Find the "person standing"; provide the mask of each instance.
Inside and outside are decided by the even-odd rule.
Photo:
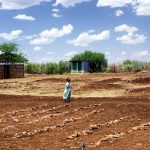
[[[71,84],[71,80],[68,76],[66,79],[66,81],[67,81],[65,85],[64,95],[63,96],[64,102],[70,102],[71,94],[71,88],[72,90]]]

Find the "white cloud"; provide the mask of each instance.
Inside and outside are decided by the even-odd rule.
[[[13,17],[15,19],[22,20],[35,21],[36,19],[35,18],[31,16],[27,16],[26,14],[18,14],[17,16]]]
[[[117,17],[121,16],[125,14],[122,10],[118,9],[115,13],[115,14]]]
[[[46,38],[42,37],[40,37],[35,39],[34,39],[30,41],[30,44],[38,45],[42,45],[51,43],[55,40],[53,39]]]
[[[69,52],[63,55],[66,57],[70,58],[76,54],[78,53],[76,51],[73,51]]]
[[[59,12],[61,10],[57,9],[52,9],[52,12]]]
[[[57,61],[63,60],[64,61],[69,61],[74,55],[79,54],[75,51],[71,51],[66,53],[62,56],[58,57],[57,56]]]
[[[50,52],[50,51],[46,53],[49,55],[54,55],[56,53],[52,52]]]
[[[67,59],[65,56],[61,56],[57,57],[56,55],[50,54],[48,56],[42,57],[34,57],[36,58],[32,59],[32,62],[39,63],[47,63],[52,62],[52,63],[56,62],[57,63],[62,60],[66,61],[69,60],[70,58],[68,60],[68,56]],[[55,53],[54,52],[54,54],[55,54]]]
[[[75,39],[68,41],[69,44],[73,44],[75,46],[87,46],[91,43],[96,42],[94,41],[99,41],[106,40],[110,38],[110,32],[107,30],[103,31],[101,33],[97,34],[91,34],[84,32],[82,33]]]
[[[125,1],[121,0],[98,0],[97,5],[97,7],[105,7],[107,6],[112,8],[117,7],[123,7],[127,5],[131,5],[132,7],[132,8],[136,14],[136,15],[141,16],[150,15],[150,0],[123,0]]]
[[[107,56],[111,55],[112,54],[108,51],[106,51],[105,54]]]
[[[38,5],[43,2],[49,2],[52,0],[3,0],[1,3],[0,1],[1,5],[1,9],[6,9],[10,10],[17,9],[15,10],[19,9],[22,9],[37,5]]]
[[[37,37],[37,35],[35,34],[33,35],[31,35],[23,36],[24,39],[30,40]]]
[[[60,5],[59,4],[67,8],[69,7],[73,7],[77,4],[90,1],[92,0],[56,0],[56,4],[55,2],[54,6]]]
[[[137,44],[144,43],[147,38],[148,37],[146,37],[143,35],[136,34],[132,33],[127,33],[129,34],[126,34],[121,37],[117,37],[117,39],[116,40],[121,42],[123,44]]]
[[[64,25],[61,30],[57,29],[58,28],[53,28],[50,30],[46,30],[41,32],[40,35],[41,37],[52,38],[58,38],[71,33],[73,30],[73,26],[70,24],[66,25]]]
[[[58,18],[62,17],[62,15],[58,14],[60,10],[58,9],[52,9],[52,13],[53,11],[52,15],[53,17]]]
[[[34,51],[38,51],[42,50],[42,47],[34,47],[33,49]]]
[[[134,60],[145,61],[149,62],[150,60],[150,51],[146,50],[140,50],[142,51],[137,51],[133,52],[130,56],[130,59]]]
[[[127,52],[123,51],[122,50],[121,55],[125,55],[126,53]]]
[[[134,26],[129,26],[125,24],[115,27],[115,32],[124,32],[124,31],[128,33],[132,33],[138,31],[138,30],[139,29]]]
[[[0,33],[0,37],[4,39],[9,41],[13,40],[18,39],[23,32],[22,30],[14,30],[16,31],[12,31],[9,33]]]
[[[63,16],[61,15],[60,15],[57,13],[53,13],[52,16],[56,18],[59,18]]]
[[[132,7],[134,8],[137,15],[139,16],[150,15],[150,0],[137,0],[135,5]]]
[[[134,1],[132,0],[98,0],[97,5],[97,7],[103,7],[108,6],[113,8],[114,7],[120,7],[124,6],[128,4],[130,4]]]
[[[137,44],[144,43],[147,38],[148,37],[146,37],[143,35],[135,34],[136,30],[137,32],[138,30],[139,29],[134,26],[129,26],[125,24],[124,24],[122,25],[121,25],[117,27],[115,27],[115,32],[127,32],[127,33],[120,37],[116,37],[118,38],[116,40],[121,42],[123,44]]]
[[[73,26],[70,24],[66,25],[65,25],[62,27],[63,28],[59,30],[58,28],[53,28],[49,30],[45,30],[40,33],[39,32],[39,37],[34,39],[30,41],[30,44],[40,45],[44,44],[48,44],[53,42],[58,38],[62,37],[69,34],[73,31]]]
[[[89,30],[88,29],[88,33],[94,33],[96,31],[93,29]]]
[[[50,56],[46,57],[35,58],[35,60],[32,60],[33,62],[38,63],[42,63],[55,62],[55,61],[54,57],[48,57]]]
[[[146,50],[144,51],[137,51],[133,53],[135,56],[142,57],[150,55],[148,51]]]

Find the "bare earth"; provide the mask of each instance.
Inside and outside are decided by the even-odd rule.
[[[83,144],[86,150],[150,150],[150,73],[144,73],[128,74],[96,74],[74,75],[52,75],[54,76],[38,75],[34,76],[28,75],[23,79],[18,79],[0,80],[0,150],[76,150],[80,150]],[[72,80],[72,98],[70,103],[63,103],[62,97],[65,83],[65,77],[70,76]]]

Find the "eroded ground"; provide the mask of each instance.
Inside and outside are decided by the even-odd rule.
[[[108,74],[76,75],[71,75],[73,88],[73,97],[70,103],[63,103],[62,96],[66,76],[29,76],[23,79],[0,80],[0,150],[65,150],[80,149],[80,146],[85,145],[85,150],[149,150],[150,144],[150,73],[138,73],[136,74]]]
[[[66,77],[68,76],[72,79],[72,83],[73,91],[72,93],[73,97],[113,97],[134,95],[137,96],[149,96],[150,90],[150,72],[145,72],[147,73],[139,73],[111,74],[96,74],[74,75],[48,75],[50,76],[42,75],[35,75],[29,76],[29,75],[22,79],[18,79],[0,80],[0,94],[23,95],[54,96],[62,96],[63,94],[64,86],[66,81]]]

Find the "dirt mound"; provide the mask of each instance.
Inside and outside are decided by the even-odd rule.
[[[141,93],[145,92],[146,93],[150,93],[150,87],[146,87],[142,88],[139,88],[130,90],[130,92],[136,93],[137,92],[141,92]]]
[[[150,77],[138,77],[140,78],[136,78],[131,81],[131,83],[139,83],[150,84]]]
[[[103,81],[99,81],[96,83],[114,83],[116,82],[123,81],[119,78],[109,78],[111,79],[101,80]]]
[[[86,86],[82,88],[85,89],[83,88],[88,89],[92,89],[92,90],[96,89],[94,90],[103,89],[120,89],[121,88],[122,90],[122,86],[120,84],[116,84],[106,83],[108,84],[101,83],[97,84],[99,83],[91,83]]]
[[[50,82],[65,82],[66,80],[67,79],[59,78],[45,78],[47,79],[43,79],[34,81],[35,82],[41,83]]]
[[[101,89],[122,89],[123,88],[122,85],[117,83],[118,82],[122,80],[119,78],[110,78],[112,79],[108,79],[100,81],[95,81],[90,83],[83,88],[90,89],[96,89],[94,90]]]

